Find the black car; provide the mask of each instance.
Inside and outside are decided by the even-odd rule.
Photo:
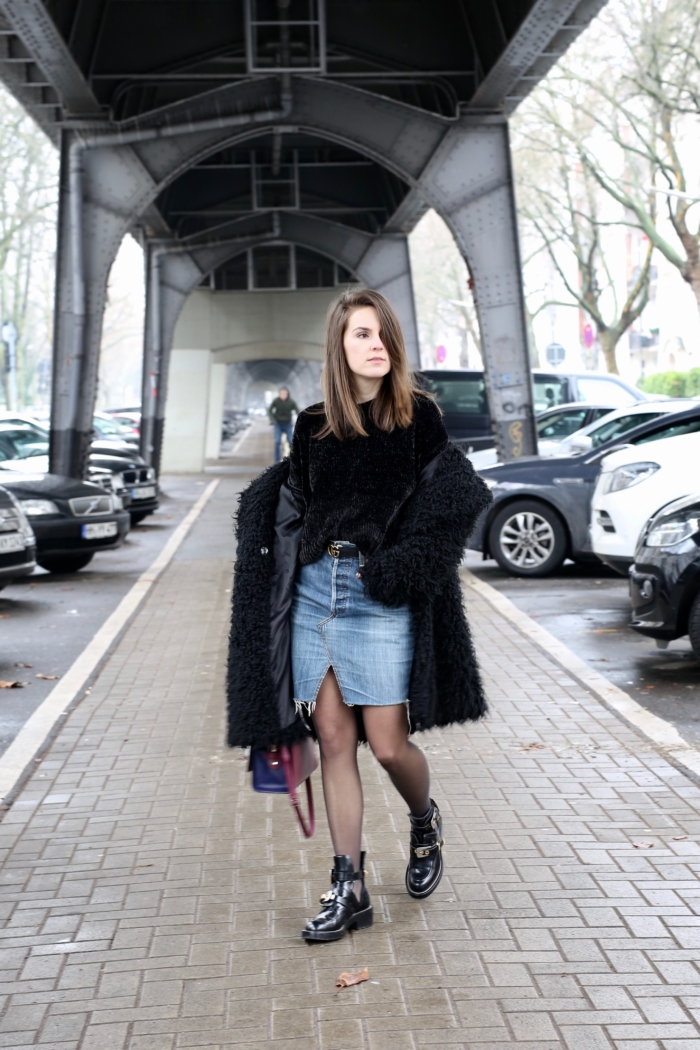
[[[7,489],[0,487],[0,590],[17,578],[32,573],[36,566],[36,539],[26,516],[17,500]]]
[[[670,503],[652,517],[640,535],[629,577],[633,616],[631,625],[635,631],[657,640],[658,647],[665,648],[670,641],[688,634],[695,656],[700,660],[700,493]]]
[[[591,499],[601,460],[611,451],[676,435],[700,431],[700,404],[694,408],[659,416],[599,445],[594,451],[579,455],[546,458],[527,457],[478,471],[492,491],[495,503],[481,516],[468,546],[496,559],[506,571],[518,576],[544,576],[556,570],[566,557],[585,562],[597,560],[591,549],[589,528]]]
[[[31,524],[36,540],[36,560],[41,567],[53,572],[74,572],[88,565],[96,551],[113,549],[122,545],[130,526],[129,513],[124,510],[118,497],[91,483],[51,474],[30,473],[24,474],[4,469],[2,473],[2,486],[14,496]]]
[[[119,448],[107,443],[93,442],[89,460],[89,480],[103,487],[119,496],[130,515],[132,526],[137,524],[159,507],[159,492],[154,469],[148,466],[143,458],[127,447]],[[48,439],[45,432],[38,425],[24,424],[20,426],[0,422],[0,461],[10,464],[14,461],[14,466],[21,471],[48,471]]]
[[[438,404],[442,410],[447,431],[452,440],[470,447],[473,452],[493,447],[494,442],[483,370],[444,371],[440,370],[425,370],[417,374],[418,382],[435,395]],[[621,407],[627,404],[646,400],[647,396],[615,376],[594,374],[552,373],[533,369],[532,375],[535,407],[537,413],[574,402],[580,402]]]

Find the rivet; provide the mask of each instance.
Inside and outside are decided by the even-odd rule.
[[[269,552],[267,547],[263,547],[259,550],[262,555],[266,555]]]

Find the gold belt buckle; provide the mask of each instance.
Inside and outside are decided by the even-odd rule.
[[[328,544],[327,550],[330,555],[335,558],[339,558],[341,553],[341,547],[339,543],[335,542],[332,542]]]

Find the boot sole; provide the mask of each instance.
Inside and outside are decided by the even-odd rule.
[[[358,930],[371,927],[373,924],[373,907],[371,906],[361,912],[355,914],[348,923],[342,930],[321,932],[316,933],[312,931],[302,930],[302,938],[309,942],[330,942],[342,939],[348,930]]]
[[[415,899],[424,899],[430,896],[435,890],[439,884],[444,873],[444,863],[442,849],[439,854],[439,866],[436,878],[432,884],[427,889],[420,892],[415,892],[409,887],[408,880],[409,869],[407,869],[406,876],[406,888],[409,895]]]

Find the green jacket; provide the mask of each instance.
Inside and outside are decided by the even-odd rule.
[[[268,412],[269,417],[272,422],[286,424],[291,422],[293,412],[299,414],[299,409],[294,400],[290,396],[285,399],[278,397],[272,401],[269,407]]]

